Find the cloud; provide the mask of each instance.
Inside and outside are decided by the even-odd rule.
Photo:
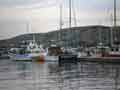
[[[0,34],[1,32],[0,37],[2,34],[3,38],[5,38],[12,37],[17,35],[26,33],[26,29],[27,24],[30,24],[31,29],[30,32],[46,32],[54,30],[59,29],[59,9],[59,5],[62,0],[23,0],[13,0],[15,1],[9,0],[0,0]],[[110,4],[111,2],[108,3],[109,0],[91,0],[91,2],[90,2],[87,0],[75,0],[75,6],[77,22],[78,26],[89,25],[100,24],[104,24],[108,25],[111,23],[110,20],[110,15],[112,11],[111,9],[109,12],[109,13],[102,8],[104,8],[109,6]],[[64,2],[63,13],[63,23],[64,23],[63,27],[68,27],[69,17],[69,10],[67,5],[66,7]],[[74,27],[74,17],[72,14],[72,23]],[[64,0],[67,1],[68,4],[68,0]],[[108,6],[106,6],[107,4]]]
[[[44,8],[42,7],[47,7],[56,5],[62,0],[0,0],[0,7],[10,7],[23,8],[29,8],[40,7]]]

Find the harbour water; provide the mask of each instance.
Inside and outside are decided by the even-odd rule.
[[[8,60],[0,60],[0,90],[120,90],[120,66],[119,64],[103,63],[96,63],[84,62],[80,62],[77,64],[65,64],[61,66],[58,65],[58,63],[54,62],[37,63],[33,62],[15,62]]]

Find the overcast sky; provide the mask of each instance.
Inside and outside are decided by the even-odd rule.
[[[69,5],[69,0],[0,0],[0,39],[4,39],[16,36],[21,34],[35,32],[35,33],[40,32],[46,32],[55,30],[59,29],[59,9],[60,3],[62,3],[63,7],[62,11],[63,15],[63,27],[68,27],[68,23],[69,9],[68,11]],[[73,9],[72,9],[75,13],[77,25],[74,24],[74,15],[72,11],[72,26],[77,26],[96,25],[100,24],[103,25],[111,25],[112,23],[111,13],[113,12],[113,0],[72,0],[72,5]],[[119,14],[120,5],[119,7],[120,1],[120,0],[117,0],[117,16],[118,20],[117,23],[119,26],[119,19],[120,13]]]

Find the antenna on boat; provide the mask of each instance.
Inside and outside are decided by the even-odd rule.
[[[33,43],[35,43],[36,39],[35,41],[35,35],[33,31],[32,34]],[[32,32],[32,25],[30,25],[31,30]]]
[[[27,26],[27,32],[30,33],[32,33],[32,40],[34,42],[35,42],[35,38],[34,33],[33,34],[32,32],[32,28],[31,23],[28,23]]]
[[[29,33],[29,23],[26,23],[26,33],[30,34]]]
[[[31,32],[30,28],[31,30],[30,23],[29,21],[26,25],[26,30],[27,34],[30,34]],[[28,44],[29,42],[31,40],[28,40]]]

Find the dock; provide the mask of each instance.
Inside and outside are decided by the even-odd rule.
[[[80,61],[93,62],[100,62],[113,63],[120,63],[120,57],[82,57],[78,58],[79,63]]]

